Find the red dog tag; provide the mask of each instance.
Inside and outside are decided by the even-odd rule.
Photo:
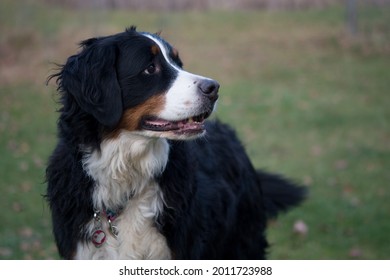
[[[99,248],[104,243],[106,239],[106,235],[104,231],[100,230],[97,230],[93,233],[92,238],[92,242],[95,246],[95,247]]]

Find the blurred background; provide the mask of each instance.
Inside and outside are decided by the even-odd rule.
[[[256,167],[282,174],[310,187],[310,197],[303,205],[271,222],[267,235],[271,244],[269,259],[390,259],[390,1],[386,0],[214,0],[184,1],[174,0],[161,1],[145,0],[27,0],[23,1],[1,0],[0,5],[0,235],[0,259],[57,259],[58,255],[53,241],[49,209],[43,196],[45,192],[45,164],[56,142],[57,99],[55,81],[46,84],[47,77],[55,71],[56,65],[78,51],[78,42],[87,38],[120,32],[132,25],[137,25],[139,30],[153,32],[162,31],[162,36],[178,49],[186,70],[216,79],[221,83],[219,106],[215,116],[231,125],[236,129]]]

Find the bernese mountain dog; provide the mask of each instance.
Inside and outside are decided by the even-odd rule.
[[[278,176],[255,169],[232,129],[218,121],[206,121],[215,108],[220,85],[214,80],[185,71],[177,50],[157,34],[138,32],[134,26],[124,32],[110,36],[89,39],[82,42],[80,52],[70,57],[50,79],[56,78],[61,105],[58,123],[58,143],[50,158],[46,172],[48,185],[46,197],[51,208],[53,231],[60,256],[67,259],[265,259],[268,245],[265,236],[266,222],[277,213],[301,202],[305,198],[306,189]]]

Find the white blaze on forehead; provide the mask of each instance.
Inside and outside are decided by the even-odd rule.
[[[159,39],[149,34],[142,34],[155,42],[160,49],[165,59],[169,64],[173,68],[177,71],[177,76],[170,88],[166,93],[166,101],[165,108],[160,113],[158,117],[168,120],[174,121],[189,118],[201,113],[202,101],[201,94],[199,93],[198,84],[201,80],[211,80],[211,79],[201,76],[193,74],[183,70],[174,63],[173,62],[169,55],[169,51],[166,45]]]

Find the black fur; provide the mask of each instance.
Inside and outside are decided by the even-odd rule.
[[[175,258],[180,259],[262,259],[266,257],[267,243],[265,236],[267,219],[303,201],[306,190],[274,175],[255,170],[232,129],[217,121],[206,123],[207,134],[204,138],[191,141],[170,141],[170,150],[168,163],[162,174],[156,179],[162,189],[166,205],[162,214],[157,220],[157,226],[166,238]],[[78,241],[87,239],[82,230],[93,214],[92,195],[95,182],[83,171],[82,158],[86,152],[85,147],[98,150],[104,136],[115,128],[124,110],[140,104],[153,95],[164,91],[175,76],[174,72],[167,71],[153,78],[136,75],[140,69],[145,68],[151,59],[145,49],[149,48],[150,43],[133,28],[123,33],[108,37],[91,39],[83,42],[81,52],[77,55],[70,57],[59,73],[52,76],[58,78],[62,106],[58,123],[59,141],[49,161],[46,173],[48,183],[47,196],[52,213],[53,231],[60,255],[67,259],[72,259]],[[181,67],[182,63],[178,56],[171,55],[174,62]],[[166,43],[171,53],[173,47]]]
[[[266,212],[264,208],[262,193],[256,172],[253,168],[241,145],[230,128],[218,122],[208,122],[207,127],[208,133],[206,137],[197,141],[172,143],[171,153],[167,168],[160,179],[160,183],[169,205],[174,207],[165,209],[166,214],[163,218],[163,233],[167,236],[169,244],[178,259],[260,259],[265,257],[265,251],[267,244],[264,234],[266,223]]]
[[[93,183],[83,170],[81,163],[82,153],[70,147],[64,141],[60,140],[50,159],[50,162],[46,172],[48,181],[47,198],[49,202],[52,214],[52,221],[54,237],[60,254],[64,259],[72,259],[78,240],[86,239],[86,237],[81,229],[91,218],[91,213],[93,213],[92,197]]]
[[[255,170],[232,129],[217,121],[207,123],[208,134],[205,138],[189,142],[173,142],[167,168],[160,178],[160,185],[163,190],[169,206],[165,210],[164,215],[161,219],[162,230],[178,259],[262,259],[266,257],[267,242],[265,236],[267,218],[275,217],[278,213],[300,203],[306,195],[306,189],[294,184],[275,175]]]

